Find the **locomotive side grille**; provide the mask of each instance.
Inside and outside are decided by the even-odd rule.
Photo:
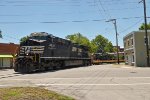
[[[20,54],[24,54],[35,53],[43,53],[44,51],[44,47],[46,46],[22,46],[20,49]]]

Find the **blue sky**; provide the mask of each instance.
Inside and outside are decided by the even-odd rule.
[[[118,35],[119,40],[119,44],[122,48],[123,46],[123,37],[130,32],[138,30],[139,26],[144,22],[143,13],[143,4],[141,3],[137,3],[141,0],[0,0],[0,30],[2,31],[3,39],[0,39],[1,44],[2,43],[7,43],[11,42],[15,43],[19,43],[19,39],[24,36],[28,35],[33,32],[47,32],[56,36],[63,38],[68,35],[74,33],[79,32],[91,40],[95,38],[95,36],[99,35],[100,34],[107,38],[115,45],[115,34],[114,25],[110,22],[106,22],[107,20],[112,19],[117,19],[117,24],[119,36]],[[146,0],[147,6],[147,16],[150,17],[150,0]],[[150,22],[150,18],[147,18],[148,22]]]

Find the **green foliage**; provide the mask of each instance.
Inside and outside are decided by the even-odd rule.
[[[114,49],[112,48],[114,48],[111,42],[108,42],[104,48],[104,51],[107,52],[114,52]]]
[[[2,31],[0,29],[0,38],[2,38]]]
[[[80,33],[74,33],[74,34],[66,36],[66,39],[68,39],[72,41],[73,43],[77,43],[85,45],[89,45],[89,41],[87,37],[84,36]]]
[[[96,53],[98,47],[97,46],[97,45],[92,42],[90,42],[90,49],[91,47],[90,52],[92,53]]]
[[[92,51],[91,44],[88,38],[84,36],[80,33],[74,33],[74,34],[66,36],[66,39],[68,39],[74,43],[76,43],[87,46],[92,53]]]
[[[145,24],[144,23],[140,26],[139,30],[144,30],[145,28]],[[148,24],[147,25],[147,29],[150,30],[150,23]]]
[[[105,53],[106,52],[113,52],[114,50],[113,51],[113,46],[111,42],[106,38],[101,35],[97,35],[99,36],[95,36],[97,37],[91,41],[91,44],[94,45],[94,51],[93,49],[94,53],[97,52]]]
[[[101,35],[96,36],[96,38],[91,41],[86,37],[79,33],[74,33],[74,34],[66,36],[66,39],[68,39],[74,43],[78,43],[83,45],[88,46],[89,49],[91,53],[101,52],[105,53],[103,52],[113,52],[114,51],[112,43],[107,39]]]
[[[26,37],[22,37],[20,40],[20,43],[24,42],[30,37],[28,36],[24,36]]]

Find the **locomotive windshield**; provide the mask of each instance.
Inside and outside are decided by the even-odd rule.
[[[46,40],[47,38],[47,36],[33,36],[31,37],[30,38],[30,39],[41,40]]]
[[[47,40],[48,33],[44,32],[35,32],[30,34],[30,39],[37,40]]]

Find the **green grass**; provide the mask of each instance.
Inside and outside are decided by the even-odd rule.
[[[15,87],[11,88],[0,88],[0,100],[76,100],[72,98],[71,97],[65,96],[61,94],[59,94],[55,92],[40,88],[36,87]]]

